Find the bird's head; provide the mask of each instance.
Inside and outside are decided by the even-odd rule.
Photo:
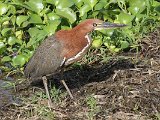
[[[74,30],[78,30],[79,32],[88,33],[95,30],[107,29],[118,28],[127,26],[124,24],[117,24],[115,23],[105,22],[101,20],[97,19],[88,19],[82,22],[74,28]]]

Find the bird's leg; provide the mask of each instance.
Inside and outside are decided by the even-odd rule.
[[[48,98],[48,105],[50,109],[52,107],[52,103],[51,98],[49,93],[47,80],[46,76],[43,76],[42,78],[43,82],[46,92],[46,94]]]
[[[70,90],[67,85],[63,79],[62,75],[63,77],[64,68],[62,68],[61,71],[61,80],[60,80],[64,86],[68,93],[71,99],[73,99],[73,96]]]
[[[73,96],[70,90],[64,80],[61,80],[61,81],[68,93],[71,99],[73,99]]]

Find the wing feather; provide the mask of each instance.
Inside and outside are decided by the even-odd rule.
[[[28,63],[24,71],[26,77],[36,78],[41,77],[45,75],[51,74],[55,72],[60,66],[61,65],[64,58],[60,56],[62,50],[62,46],[59,41],[58,42],[54,36],[51,36],[49,37],[41,43],[41,44],[36,50],[32,57]]]

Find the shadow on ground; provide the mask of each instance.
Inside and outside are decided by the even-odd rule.
[[[134,68],[134,65],[131,61],[123,59],[124,60],[111,61],[105,64],[101,65],[95,65],[91,66],[85,65],[77,67],[72,68],[68,70],[64,71],[62,78],[60,73],[58,73],[52,76],[48,77],[48,81],[52,83],[51,84],[56,86],[56,88],[60,88],[64,89],[64,88],[60,82],[61,79],[64,79],[66,83],[70,89],[78,89],[87,84],[94,82],[98,82],[105,81],[109,78],[114,75],[116,71],[121,70],[129,69]],[[31,83],[32,86],[36,86],[43,87],[43,83],[42,80],[36,80]]]

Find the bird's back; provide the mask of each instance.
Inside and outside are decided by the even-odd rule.
[[[63,57],[60,56],[61,50],[62,50],[62,46],[59,41],[58,42],[54,36],[51,36],[49,37],[41,43],[41,44],[36,50],[32,57],[26,66],[24,73],[27,78],[37,78],[50,74],[52,74],[59,68],[63,61]]]

